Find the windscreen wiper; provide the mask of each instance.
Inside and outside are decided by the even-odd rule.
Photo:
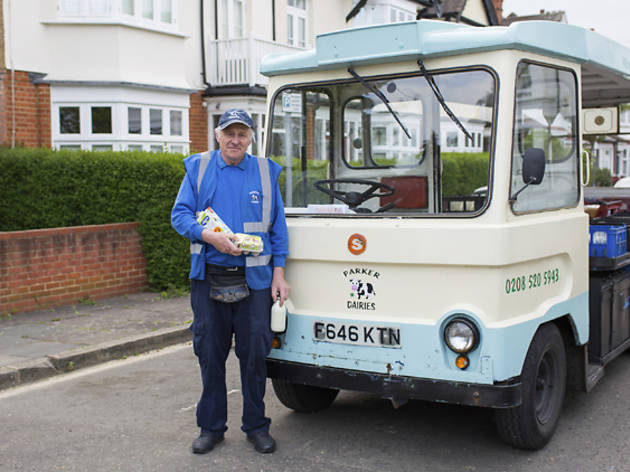
[[[441,6],[442,0],[417,0],[417,2],[426,7],[432,7],[435,9],[437,18],[441,18],[442,16],[442,10]]]
[[[413,139],[411,135],[407,129],[401,121],[396,113],[389,104],[389,101],[385,95],[377,88],[373,86],[355,72],[352,67],[348,68],[348,73],[352,75],[356,79],[366,88],[376,95],[384,104],[400,126],[403,130],[409,139]]]
[[[472,141],[474,141],[472,136],[465,128],[461,122],[458,118],[450,109],[446,103],[439,89],[432,76],[428,72],[424,66],[423,62],[419,59],[417,62],[420,69],[436,98],[442,107],[444,111],[451,119],[460,129],[464,134],[467,137]]]

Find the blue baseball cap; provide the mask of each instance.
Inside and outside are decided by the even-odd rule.
[[[222,114],[218,123],[218,129],[222,130],[235,123],[239,123],[243,124],[252,129],[254,128],[253,120],[248,113],[241,109],[231,109]]]

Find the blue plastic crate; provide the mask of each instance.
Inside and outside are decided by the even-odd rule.
[[[622,255],[627,252],[627,239],[626,224],[620,225],[594,225],[590,226],[589,244],[589,255],[592,257],[601,257],[614,258]]]

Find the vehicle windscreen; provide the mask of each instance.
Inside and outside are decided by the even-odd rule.
[[[287,214],[316,215],[340,215],[355,217],[447,215],[452,216],[474,216],[486,207],[490,182],[490,152],[493,140],[496,81],[492,73],[484,69],[458,70],[400,76],[363,76],[350,69],[352,80],[292,86],[281,89],[274,97],[271,108],[271,124],[267,155],[284,167],[280,183]]]

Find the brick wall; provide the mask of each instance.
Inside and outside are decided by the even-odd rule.
[[[36,78],[42,75],[22,71],[14,71],[13,84],[11,70],[0,68],[0,144],[11,144],[12,140],[13,118],[13,111],[15,106],[15,144],[30,147],[51,147],[51,119],[50,88],[48,84],[38,83]],[[15,101],[12,95],[13,89],[15,93]]]
[[[191,154],[194,152],[202,152],[208,150],[208,122],[207,109],[203,105],[204,101],[203,96],[203,91],[190,95],[189,124],[189,130],[190,148]]]
[[[147,287],[146,262],[141,249],[141,240],[138,230],[138,223],[115,224],[9,232],[0,232],[0,314],[26,311],[74,303],[83,298],[95,299],[137,292]]]
[[[9,107],[7,105],[8,100],[6,87],[5,82],[6,82],[5,77],[8,71],[0,66],[0,145],[10,143],[10,134],[7,129],[7,115],[10,119],[10,112],[6,111]],[[0,51],[0,55],[2,55],[4,51]]]

